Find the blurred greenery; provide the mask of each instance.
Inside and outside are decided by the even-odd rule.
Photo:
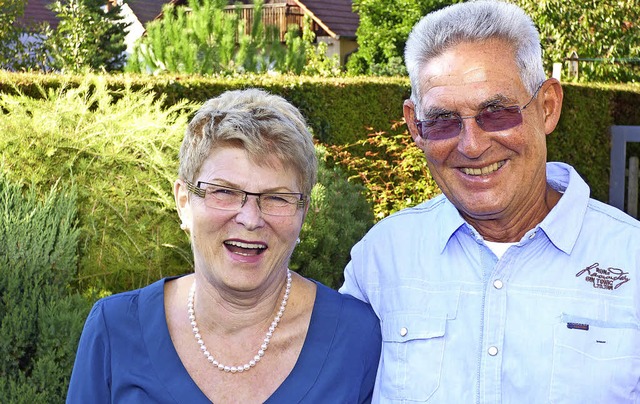
[[[564,80],[573,80],[581,82],[604,82],[621,83],[640,82],[640,8],[637,0],[588,0],[577,2],[569,2],[561,0],[518,0],[513,2],[519,5],[532,17],[540,32],[544,55],[545,69],[550,76],[553,62],[563,62],[564,67],[563,76]],[[574,50],[580,58],[591,60],[579,62],[579,74],[576,79],[568,76],[568,62],[564,62]]]

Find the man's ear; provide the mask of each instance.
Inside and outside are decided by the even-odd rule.
[[[181,228],[187,232],[189,232],[191,228],[192,224],[192,218],[191,207],[189,201],[189,192],[186,186],[186,183],[180,179],[177,179],[174,183],[174,196],[176,203],[177,211],[181,221]]]
[[[403,112],[404,118],[410,134],[412,138],[418,147],[423,150],[426,146],[425,141],[419,134],[417,128],[416,121],[416,117],[415,104],[410,99],[406,99],[403,104]]]
[[[544,116],[545,134],[548,135],[555,129],[560,118],[563,100],[563,91],[560,82],[554,78],[550,78],[545,82],[540,90],[539,98],[540,96],[542,99],[542,103]]]

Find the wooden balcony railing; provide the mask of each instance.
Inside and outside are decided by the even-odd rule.
[[[276,26],[280,34],[280,41],[284,42],[284,37],[289,25],[293,24],[298,25],[302,31],[304,14],[301,9],[297,6],[284,3],[263,4],[262,15],[262,22],[265,27],[270,26]],[[225,13],[231,14],[240,13],[241,19],[245,21],[244,33],[250,35],[254,17],[253,5],[233,5],[225,7]]]

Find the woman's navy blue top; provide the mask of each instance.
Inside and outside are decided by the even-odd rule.
[[[172,278],[165,278],[144,288],[103,298],[94,305],[86,321],[77,352],[66,403],[206,403],[210,402],[193,381],[181,362],[170,337],[164,311],[164,283]],[[371,401],[381,349],[381,341],[379,320],[368,305],[352,297],[343,295],[317,282],[317,292],[307,335],[300,355],[290,374],[267,401],[267,403],[362,403]]]

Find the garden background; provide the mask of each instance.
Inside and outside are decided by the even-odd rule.
[[[120,71],[126,66],[93,59],[71,57],[65,50],[72,30],[54,32],[37,55],[59,55],[44,64],[14,66],[16,48],[1,47],[0,96],[0,353],[0,402],[63,402],[77,342],[88,309],[99,297],[146,285],[162,277],[191,272],[190,242],[180,229],[171,189],[177,173],[177,153],[187,122],[201,102],[233,88],[260,87],[284,97],[302,110],[315,137],[320,163],[319,183],[313,191],[311,208],[290,268],[337,289],[352,245],[377,221],[404,207],[413,206],[438,194],[422,154],[412,143],[402,119],[402,103],[410,94],[409,82],[402,68],[401,50],[409,28],[426,9],[444,6],[443,1],[353,1],[361,16],[361,47],[349,66],[342,68],[319,52],[309,31],[292,35],[281,50],[280,69],[264,68],[275,56],[261,52],[268,39],[257,26],[242,52],[233,46],[216,72],[162,71],[153,75]],[[533,8],[533,2],[520,2],[536,15],[545,43],[545,66],[550,74],[553,61],[563,60],[572,44],[585,42],[580,55],[603,56],[599,62],[581,62],[581,75],[563,83],[566,99],[558,128],[548,139],[548,160],[572,163],[590,185],[594,199],[608,200],[610,125],[640,125],[640,75],[635,64],[621,63],[615,57],[638,58],[639,47],[638,11],[618,4],[611,10],[604,1],[586,11],[556,2],[544,2],[549,8]],[[193,67],[213,65],[213,61],[191,58]],[[306,57],[301,61],[286,56],[293,49]],[[59,2],[61,19],[65,16],[67,2]],[[255,72],[238,71],[238,66],[255,67]],[[640,147],[630,147],[630,153],[640,154]],[[401,17],[407,9],[414,10],[410,17]],[[95,2],[75,2],[88,8]],[[12,31],[0,39],[14,38]],[[68,23],[84,21],[77,16]]]

